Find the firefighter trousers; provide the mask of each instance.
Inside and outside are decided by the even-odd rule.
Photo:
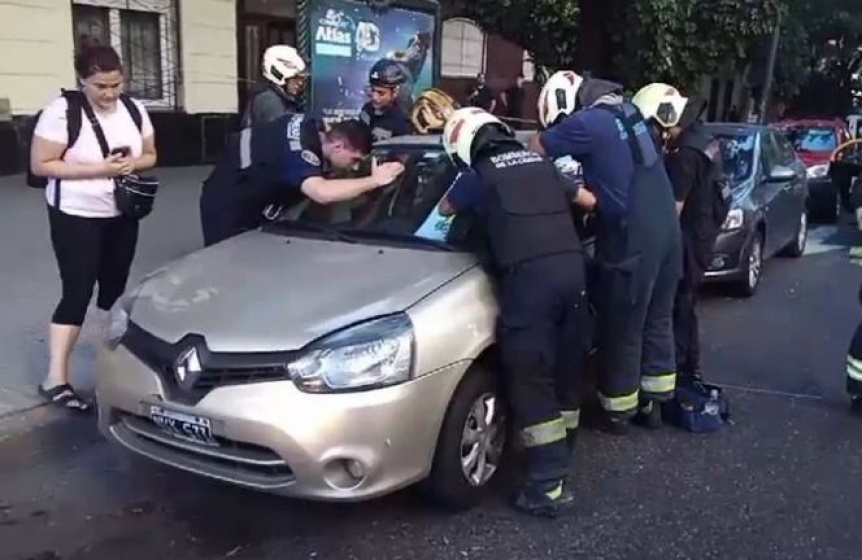
[[[673,312],[681,265],[681,247],[676,245],[663,252],[646,252],[615,262],[610,262],[599,257],[601,262],[595,300],[596,304],[599,365],[599,399],[605,411],[614,416],[628,417],[634,415],[642,401],[665,401],[672,398],[676,383],[676,362],[673,329]]]
[[[578,428],[584,365],[586,354],[589,313],[586,296],[584,262],[581,253],[568,253],[538,258],[515,266],[500,276],[500,311],[497,334],[508,400],[527,454],[528,482],[538,484],[561,481],[568,476],[569,456],[566,440]]]
[[[862,398],[862,322],[860,322],[855,331],[850,343],[848,354],[846,360],[846,383],[847,391],[853,398]]]

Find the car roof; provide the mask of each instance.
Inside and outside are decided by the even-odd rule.
[[[839,119],[809,118],[803,119],[788,119],[780,121],[773,125],[777,127],[793,127],[806,126],[842,128],[846,126],[844,122]]]
[[[375,147],[407,146],[414,147],[437,148],[442,147],[441,134],[429,134],[425,135],[413,134],[409,135],[398,136],[383,140],[374,143]],[[519,130],[514,133],[518,140],[525,144],[537,131]]]
[[[724,122],[711,122],[709,123],[704,123],[705,128],[714,133],[728,135],[740,135],[761,133],[769,130],[769,127],[761,124]]]

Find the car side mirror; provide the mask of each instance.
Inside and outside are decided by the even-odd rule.
[[[796,178],[796,172],[792,169],[788,167],[780,165],[776,165],[769,174],[767,181],[773,183],[790,181]]]

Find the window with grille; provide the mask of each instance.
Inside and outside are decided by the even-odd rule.
[[[115,0],[73,0],[72,12],[74,41],[76,49],[90,43],[111,45],[121,57],[126,81],[126,92],[151,107],[172,108],[177,107],[178,53],[176,42],[176,28],[175,7],[172,0],[137,0],[133,2],[119,2]]]
[[[160,99],[164,97],[162,74],[162,65],[160,17],[157,13],[128,10],[120,10],[122,55],[127,84],[126,90],[129,95],[142,99]]]

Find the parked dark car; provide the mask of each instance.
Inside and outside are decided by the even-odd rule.
[[[835,150],[850,139],[849,131],[845,122],[840,119],[803,119],[782,121],[772,125],[775,129],[785,134],[791,142],[806,167],[810,194],[808,205],[810,218],[831,222],[836,221],[841,213],[838,191],[830,173],[830,161]]]
[[[731,177],[733,188],[732,206],[715,246],[711,265],[706,274],[706,281],[730,283],[741,296],[748,297],[754,295],[760,283],[764,262],[776,254],[798,257],[804,253],[808,231],[807,203],[808,195],[806,168],[786,136],[768,127],[749,124],[709,123],[708,128],[721,139],[725,169]]]

